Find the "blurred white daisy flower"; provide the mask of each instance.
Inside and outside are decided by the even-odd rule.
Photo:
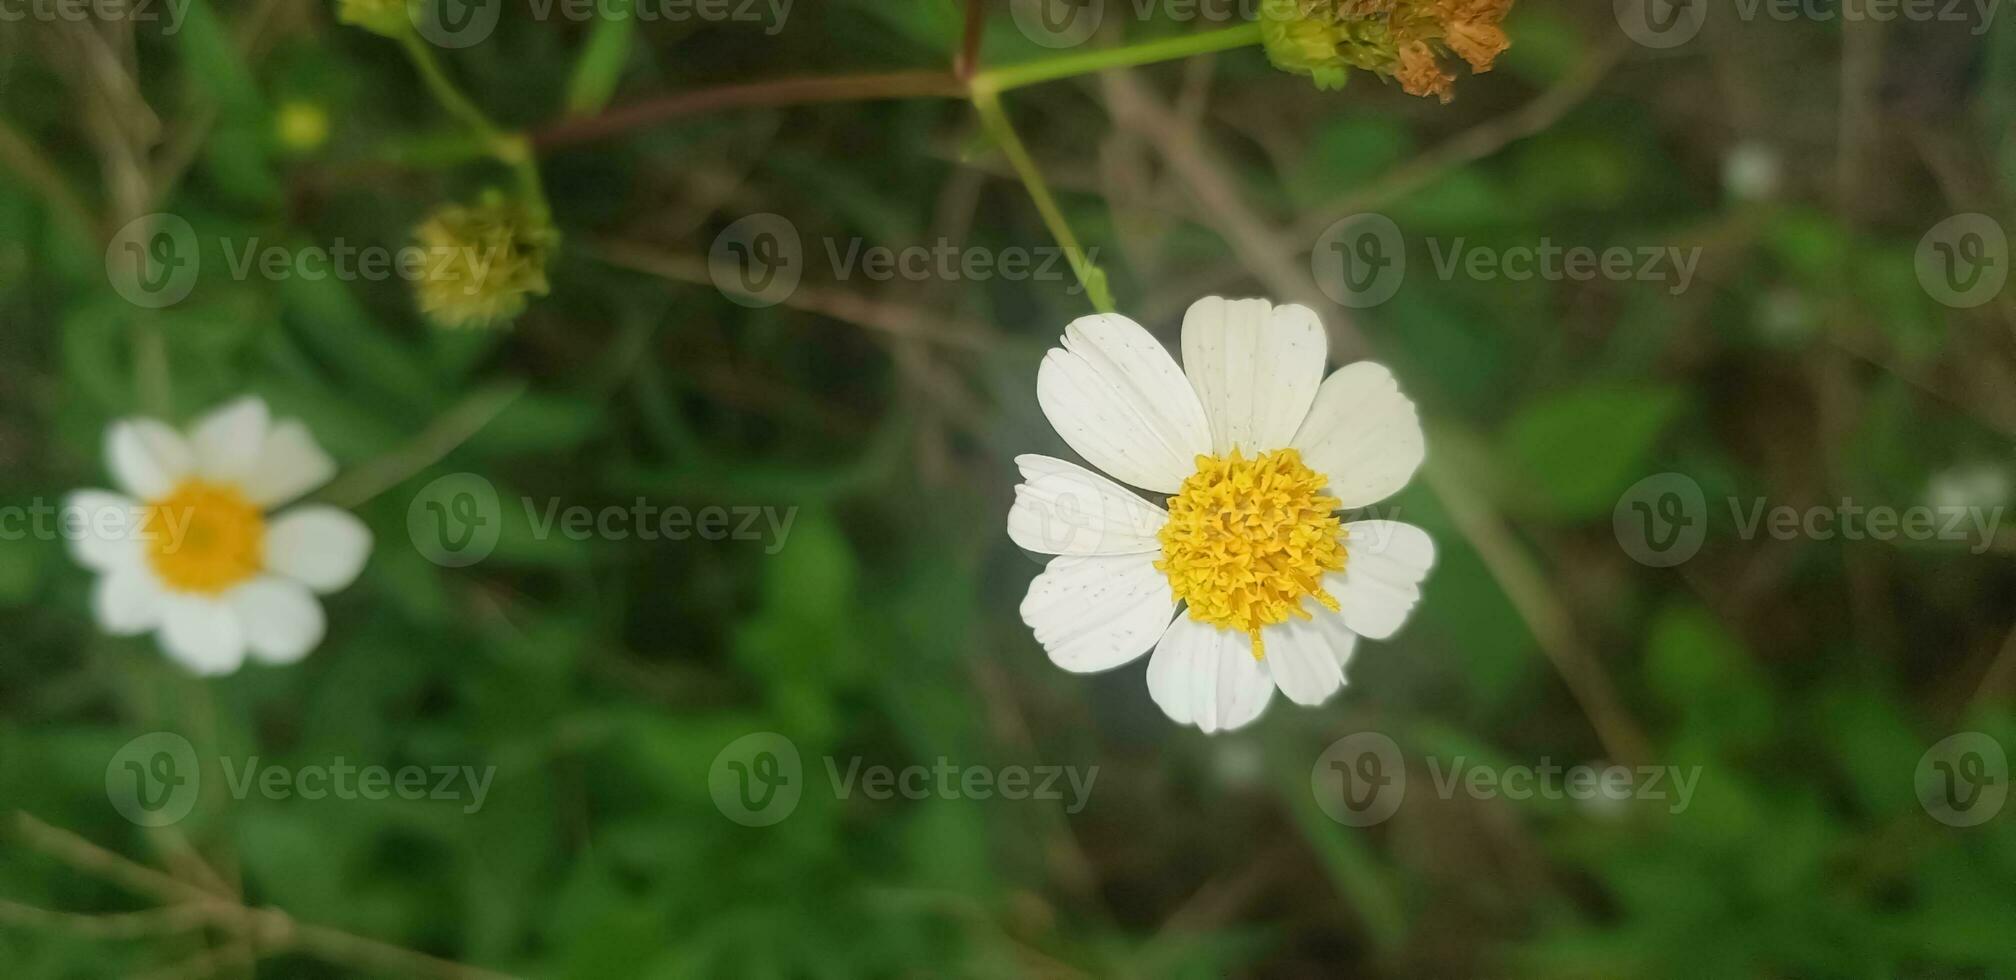
[[[342,590],[358,576],[372,547],[371,534],[354,515],[329,505],[303,505],[269,517],[270,512],[324,485],[335,473],[335,464],[299,420],[273,421],[263,400],[249,396],[230,403],[199,421],[186,436],[160,421],[142,418],[117,421],[107,430],[107,462],[119,491],[82,490],[65,502],[71,550],[77,561],[99,574],[92,601],[96,621],[108,634],[130,636],[153,632],[166,654],[198,675],[221,675],[238,670],[247,654],[266,664],[298,662],[322,640],[326,623],[317,595]]]
[[[1017,458],[1023,478],[1007,523],[1010,537],[1025,550],[1059,556],[1032,582],[1020,614],[1056,664],[1075,673],[1102,671],[1128,663],[1152,648],[1146,679],[1152,699],[1173,719],[1209,732],[1238,728],[1259,717],[1277,687],[1296,704],[1319,705],[1344,685],[1343,671],[1358,637],[1387,638],[1405,622],[1434,558],[1433,542],[1417,527],[1389,520],[1342,522],[1336,511],[1370,505],[1401,489],[1425,458],[1424,440],[1415,409],[1385,367],[1368,361],[1349,365],[1324,378],[1327,340],[1315,313],[1305,307],[1211,297],[1192,305],[1182,326],[1183,367],[1144,328],[1122,315],[1098,315],[1074,321],[1038,371],[1038,399],[1047,418],[1073,450],[1113,478],[1168,497],[1166,509],[1075,463],[1032,454]]]

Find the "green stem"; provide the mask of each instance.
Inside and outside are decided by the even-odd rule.
[[[1261,28],[1257,22],[1216,30],[1107,49],[1077,53],[1057,58],[981,71],[972,78],[970,84],[976,99],[984,93],[998,93],[1025,86],[1117,68],[1137,66],[1255,45],[1261,42]]]
[[[1101,313],[1114,313],[1115,309],[1104,272],[1091,262],[1064,216],[1037,165],[1020,140],[994,91],[976,86],[972,100],[985,128],[1006,153],[1052,236],[1064,250],[1072,268],[1094,308]]]
[[[528,141],[523,135],[503,133],[477,105],[462,92],[447,75],[430,46],[414,32],[401,34],[399,41],[430,92],[441,106],[470,130],[488,147],[490,155],[512,169],[525,203],[542,224],[550,224],[551,213]]]
[[[401,35],[399,39],[410,60],[421,76],[429,91],[444,109],[486,140],[495,140],[498,136],[497,128],[474,102],[465,96],[448,77],[429,45],[415,33],[408,32]]]

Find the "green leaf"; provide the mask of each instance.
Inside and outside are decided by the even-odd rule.
[[[1608,514],[1622,491],[1643,474],[1641,467],[1659,437],[1684,404],[1682,391],[1668,386],[1596,383],[1543,397],[1522,410],[1506,428],[1504,462],[1531,493],[1531,511],[1562,520],[1585,520]]]

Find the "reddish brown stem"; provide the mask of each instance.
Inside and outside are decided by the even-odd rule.
[[[967,94],[967,84],[952,73],[940,71],[913,71],[832,77],[812,77],[739,84],[668,95],[583,118],[564,120],[533,133],[532,144],[538,152],[605,138],[672,119],[737,108],[774,107],[820,103],[929,97],[964,98]]]
[[[986,0],[967,0],[965,8],[964,31],[961,48],[954,66],[955,75],[962,81],[970,81],[978,69],[980,47],[984,31]]]

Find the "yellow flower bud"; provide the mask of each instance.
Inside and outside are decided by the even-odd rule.
[[[468,328],[502,325],[524,311],[531,297],[547,295],[549,287],[545,269],[551,250],[557,245],[558,235],[548,222],[520,203],[493,193],[474,206],[450,205],[437,209],[414,232],[427,261],[415,285],[419,309],[441,327]]]
[[[276,138],[283,148],[293,153],[309,153],[321,147],[326,141],[330,132],[330,122],[327,112],[318,104],[301,101],[290,101],[280,106],[274,118],[274,130]]]

